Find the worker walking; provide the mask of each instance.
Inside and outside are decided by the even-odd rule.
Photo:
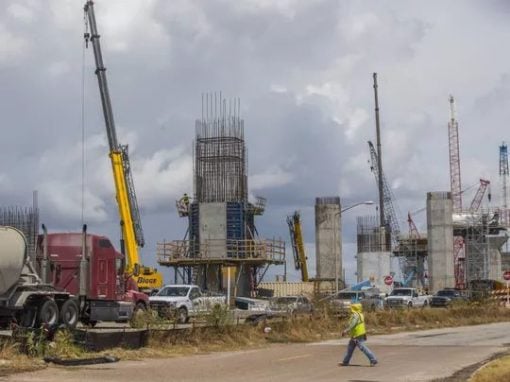
[[[348,366],[356,346],[366,355],[370,362],[370,366],[375,366],[378,362],[374,354],[365,344],[367,338],[366,333],[364,317],[362,313],[362,305],[358,303],[353,303],[350,308],[351,310],[351,314],[348,327],[342,331],[342,336],[349,334],[350,339],[343,361],[338,366]]]

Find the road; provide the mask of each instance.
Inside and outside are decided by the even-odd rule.
[[[42,371],[13,375],[1,378],[0,381],[25,382],[58,381],[95,381],[99,382],[134,381],[217,381],[225,382],[280,381],[423,381],[450,376],[458,370],[485,360],[496,353],[506,350],[510,343],[510,322],[484,325],[430,330],[387,335],[371,336],[367,342],[378,357],[380,363],[375,367],[369,367],[366,358],[357,350],[352,361],[353,366],[339,368],[337,364],[341,359],[347,340],[343,339],[307,344],[294,344],[272,345],[262,349],[232,352],[224,352],[165,359],[155,359],[139,361],[128,361],[111,364],[68,368],[52,366]]]

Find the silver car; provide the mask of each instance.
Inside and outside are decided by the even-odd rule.
[[[270,309],[276,311],[284,311],[290,314],[294,314],[309,313],[313,312],[313,305],[307,297],[303,296],[285,296],[283,297],[275,297],[270,300]]]

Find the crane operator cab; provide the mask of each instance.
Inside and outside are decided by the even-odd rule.
[[[186,192],[178,201],[176,201],[176,205],[179,216],[180,217],[190,216],[189,215],[189,211],[190,199]]]

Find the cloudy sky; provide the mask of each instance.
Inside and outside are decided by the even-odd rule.
[[[267,213],[257,221],[260,236],[288,238],[285,217],[297,209],[302,213],[311,274],[315,275],[313,206],[315,196],[340,195],[344,207],[362,200],[377,200],[375,179],[370,170],[367,140],[375,140],[372,72],[378,72],[383,144],[383,165],[402,214],[401,230],[406,231],[405,214],[425,207],[425,192],[449,189],[448,140],[449,94],[455,95],[459,122],[463,189],[476,184],[481,176],[492,181],[493,206],[499,199],[498,146],[508,138],[506,122],[510,120],[510,86],[508,45],[510,6],[505,0],[461,1],[215,0],[96,0],[96,14],[120,142],[129,144],[147,244],[143,251],[145,263],[154,264],[156,241],[184,238],[186,223],[178,218],[173,203],[184,192],[192,192],[192,147],[195,119],[201,115],[201,93],[220,91],[227,97],[240,97],[249,154],[250,193],[268,197]],[[118,243],[118,219],[104,126],[91,49],[83,51],[83,0],[4,0],[0,13],[0,108],[3,136],[0,142],[0,189],[3,205],[31,205],[33,190],[38,190],[41,218],[51,230],[79,231],[82,213],[82,109],[84,105],[85,153],[85,220],[91,231],[105,234]],[[354,279],[355,215],[376,214],[374,206],[360,207],[345,214],[343,222],[344,259],[348,281]],[[425,228],[425,213],[415,215],[418,228]],[[465,194],[468,205],[477,187]],[[297,280],[299,274],[291,272],[288,279]]]

